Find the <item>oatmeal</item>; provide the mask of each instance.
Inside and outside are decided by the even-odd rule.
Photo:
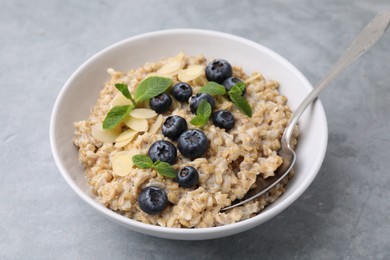
[[[140,68],[124,72],[107,69],[111,79],[107,82],[91,112],[88,119],[75,123],[74,143],[79,149],[79,160],[84,165],[88,182],[100,202],[110,209],[131,219],[155,225],[183,228],[197,228],[219,226],[237,222],[254,216],[279,197],[292,174],[264,195],[241,206],[220,213],[221,208],[229,206],[234,200],[242,198],[254,185],[257,177],[270,178],[283,161],[276,153],[280,148],[280,139],[291,115],[291,111],[287,104],[287,98],[278,93],[279,82],[265,79],[258,71],[248,76],[241,67],[233,66],[229,78],[223,77],[225,68],[229,69],[230,63],[217,65],[222,68],[210,73],[210,63],[203,56],[191,57],[181,53],[174,57],[151,63],[146,63]],[[161,86],[167,84],[163,91],[149,98],[146,78]],[[293,140],[294,146],[298,132],[296,128]]]

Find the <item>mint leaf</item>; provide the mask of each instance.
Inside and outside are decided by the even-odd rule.
[[[232,87],[236,87],[240,89],[241,93],[243,93],[245,89],[246,86],[244,82],[238,82]]]
[[[121,84],[117,83],[119,84],[115,84],[115,86],[126,98],[130,99],[135,106],[136,106],[136,103],[131,95],[131,94],[128,89],[128,85],[126,84]]]
[[[153,161],[148,156],[139,154],[140,155],[134,155],[132,158],[133,163],[139,168],[143,169],[147,169],[152,167],[153,163]]]
[[[245,87],[245,83],[241,82],[236,83],[231,89],[230,89],[228,93],[229,95],[232,94],[237,94],[242,95],[243,90],[244,92]]]
[[[202,127],[203,126],[208,122],[210,115],[211,117],[212,110],[211,106],[206,100],[202,100],[197,109],[196,113],[196,117],[193,118],[190,122],[191,124]]]
[[[253,116],[252,115],[252,110],[249,104],[245,98],[241,96],[241,92],[237,93],[237,92],[230,93],[229,91],[229,96],[231,99],[239,109],[239,110],[245,114],[249,117]],[[234,88],[233,86],[232,90]]]
[[[128,85],[126,84],[121,84],[117,83],[119,84],[115,84],[115,86],[126,98],[131,99],[131,95],[128,89]]]
[[[211,106],[207,101],[203,99],[199,105],[196,112],[196,115],[199,116],[207,118],[209,118],[211,114],[212,110]]]
[[[175,178],[176,176],[176,170],[168,163],[159,161],[159,160],[154,163],[153,162],[149,156],[144,155],[138,154],[140,155],[134,155],[132,158],[133,163],[139,168],[144,169],[152,168],[157,171],[160,175],[171,178]]]
[[[201,117],[196,117],[198,116],[194,117],[195,118],[191,119],[190,123],[193,125],[201,127],[204,126],[207,122],[208,121]]]
[[[218,95],[222,95],[226,94],[226,90],[225,87],[215,82],[209,82],[204,86],[200,89],[201,94],[202,93],[206,93],[214,96]]]
[[[135,91],[134,96],[136,101],[139,102],[145,101],[150,99],[164,92],[171,86],[172,82],[172,80],[168,78],[155,76],[151,76],[141,81]]]
[[[233,102],[238,107],[240,111],[247,115],[249,117],[253,116],[252,115],[252,110],[249,104],[246,99],[242,96],[242,94],[245,89],[245,83],[243,82],[238,82],[230,89],[228,93],[230,98]]]
[[[176,176],[176,171],[169,163],[158,161],[156,161],[152,166],[152,168],[156,170],[160,175],[171,178],[175,178]]]
[[[126,116],[133,110],[135,106],[133,105],[127,105],[123,106],[114,106],[107,114],[103,122],[103,129],[112,129],[120,123],[124,118]]]

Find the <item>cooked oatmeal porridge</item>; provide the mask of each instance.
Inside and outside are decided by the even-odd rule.
[[[192,57],[181,53],[176,56],[159,61],[145,64],[140,68],[124,72],[108,69],[111,79],[107,82],[87,119],[74,123],[75,129],[74,143],[79,149],[79,160],[84,165],[88,182],[100,202],[110,209],[129,218],[146,223],[168,227],[187,228],[213,227],[234,223],[254,216],[280,196],[293,173],[264,195],[239,207],[220,212],[222,208],[229,206],[234,200],[242,198],[255,184],[256,177],[267,178],[274,175],[274,171],[281,165],[282,159],[276,154],[280,147],[280,139],[291,115],[286,97],[278,93],[279,82],[265,79],[258,71],[248,76],[241,67],[233,66],[223,60],[206,60],[204,56]],[[142,94],[148,92],[147,78],[151,83],[166,82],[167,87],[152,97],[141,98]],[[295,147],[298,131],[296,127],[292,143]],[[172,171],[178,172],[172,177]]]

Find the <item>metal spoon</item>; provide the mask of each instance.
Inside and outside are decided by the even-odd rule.
[[[329,71],[303,101],[298,108],[293,114],[285,130],[281,139],[281,148],[277,153],[284,159],[282,164],[275,172],[275,176],[265,179],[258,177],[256,181],[256,188],[249,190],[247,194],[239,201],[234,201],[232,205],[222,209],[222,211],[230,209],[239,206],[256,198],[268,191],[285,178],[292,168],[296,160],[296,155],[290,144],[294,128],[298,120],[305,110],[318,96],[323,89],[352,63],[375,44],[382,36],[389,25],[390,19],[390,11],[386,11],[377,14],[375,18],[369,23],[355,39],[333,67]]]

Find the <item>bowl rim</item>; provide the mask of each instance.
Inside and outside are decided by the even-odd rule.
[[[106,47],[90,57],[75,70],[62,87],[54,103],[50,120],[50,145],[53,157],[58,169],[65,180],[72,189],[88,204],[104,215],[111,218],[120,224],[127,226],[136,231],[144,230],[158,233],[187,235],[215,233],[228,233],[235,234],[234,230],[245,230],[265,222],[279,214],[299,198],[312,182],[320,169],[326,153],[328,141],[328,127],[326,115],[324,109],[320,100],[316,100],[318,112],[321,113],[324,119],[324,134],[325,138],[322,140],[324,149],[320,151],[320,155],[314,163],[315,166],[312,168],[308,178],[304,179],[297,189],[293,190],[287,198],[271,209],[262,211],[256,216],[234,223],[221,226],[200,228],[180,228],[166,227],[143,223],[136,220],[125,217],[105,207],[96,200],[87,195],[72,179],[60,159],[55,138],[55,124],[61,101],[67,90],[71,84],[78,75],[99,56],[129,42],[157,36],[165,36],[171,34],[197,34],[210,35],[225,38],[243,43],[264,51],[275,59],[287,66],[300,80],[306,83],[305,86],[309,92],[312,88],[312,85],[300,71],[286,59],[272,50],[254,41],[239,36],[212,30],[179,28],[181,29],[172,29],[155,31],[144,33],[127,38]]]

